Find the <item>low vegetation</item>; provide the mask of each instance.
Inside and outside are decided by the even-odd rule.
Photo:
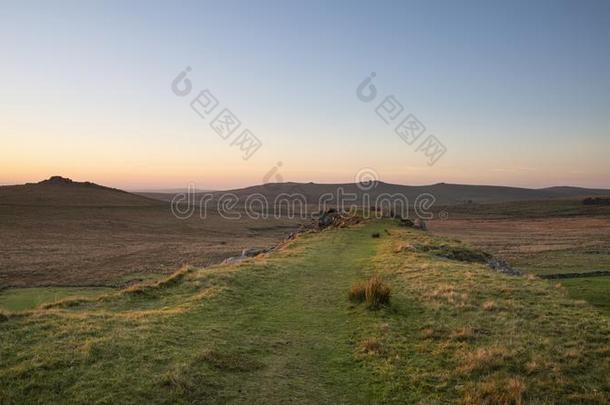
[[[391,292],[390,287],[385,284],[379,276],[374,276],[366,283],[365,296],[365,301],[368,307],[372,309],[377,309],[389,305]]]
[[[359,282],[353,284],[348,294],[348,296],[349,300],[355,303],[361,303],[365,302],[366,298],[366,282]]]
[[[368,308],[373,309],[377,309],[389,305],[390,301],[391,291],[390,287],[386,285],[380,277],[375,275],[365,282],[360,282],[353,284],[349,292],[348,297],[352,302],[359,303],[365,302]]]
[[[418,230],[395,226],[387,221],[373,221],[353,227],[300,235],[288,245],[271,254],[230,265],[183,269],[176,277],[143,288],[10,315],[0,325],[0,403],[64,402],[77,403],[116,403],[131,398],[152,403],[224,403],[228,402],[275,403],[447,403],[480,404],[571,403],[604,404],[610,402],[610,319],[584,301],[572,299],[566,289],[536,277],[512,277],[494,272],[482,263],[449,259],[403,246],[441,246],[454,243]],[[391,285],[391,306],[375,311],[347,302],[344,294],[356,283],[356,291],[382,291]],[[388,237],[371,238],[371,233],[390,230]]]
[[[557,277],[572,297],[586,300],[610,316],[610,308],[608,298],[610,291],[609,277],[604,275],[610,268],[610,212],[607,206],[585,206],[578,200],[559,200],[542,202],[521,202],[475,206],[471,207],[450,207],[450,219],[433,221],[429,227],[433,234],[463,240],[476,249],[491,253],[496,257],[507,260],[511,266],[523,272],[546,277]]]

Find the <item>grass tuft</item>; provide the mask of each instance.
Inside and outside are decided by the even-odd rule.
[[[349,292],[348,293],[348,297],[350,301],[357,303],[361,303],[365,301],[366,297],[366,283],[364,282],[360,282],[353,284]]]
[[[384,306],[389,305],[390,301],[391,291],[390,287],[383,282],[381,278],[377,276],[373,276],[366,285],[365,294],[365,300],[368,307],[372,309],[376,309]]]
[[[491,347],[479,347],[471,351],[462,352],[460,356],[462,365],[459,369],[463,374],[470,374],[476,371],[477,372],[486,373],[501,367],[512,357],[511,354],[507,348],[502,346],[493,346]]]
[[[361,282],[353,284],[348,294],[348,297],[350,301],[358,303],[366,302],[368,308],[373,309],[377,309],[383,306],[387,306],[390,302],[391,290],[389,286],[384,283],[380,277],[375,275],[366,282]]]
[[[469,326],[465,326],[465,327],[460,328],[452,332],[450,337],[455,340],[459,341],[463,341],[470,340],[474,338],[476,333],[474,329],[473,328]]]
[[[504,379],[495,379],[491,378],[485,381],[469,384],[465,393],[464,402],[467,404],[522,405],[524,402],[523,398],[526,388],[525,382],[520,377],[513,377]]]
[[[487,311],[491,312],[496,310],[497,308],[497,304],[492,300],[488,300],[484,302],[482,306],[485,311]]]
[[[383,353],[383,347],[380,341],[376,338],[368,338],[361,342],[361,349],[363,353],[370,355],[378,355]]]

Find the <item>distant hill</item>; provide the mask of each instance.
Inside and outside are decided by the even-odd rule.
[[[29,183],[22,185],[0,186],[0,205],[47,206],[149,206],[160,205],[159,201],[130,193],[117,189],[102,186],[89,182],[76,182],[60,176],[54,176],[46,180],[36,183]]]
[[[420,194],[429,193],[435,196],[437,204],[461,204],[469,202],[480,203],[493,203],[519,201],[528,201],[573,198],[583,198],[589,196],[603,196],[610,195],[610,190],[602,189],[592,189],[576,187],[554,187],[535,189],[500,186],[450,184],[444,183],[422,186],[411,186],[392,184],[377,181],[373,184],[367,192],[370,196],[372,201],[381,194],[387,193],[391,194],[400,193],[406,196],[412,203]],[[298,193],[304,196],[309,203],[316,203],[323,194],[330,193],[336,195],[338,190],[342,189],[344,193],[354,193],[358,195],[360,200],[363,193],[359,185],[353,183],[339,184],[325,184],[285,182],[287,183],[272,183],[225,191],[237,195],[242,202],[250,195],[263,194],[269,201],[273,201],[277,196],[283,193],[293,194]],[[144,193],[140,195],[165,201],[171,201],[175,193]],[[224,192],[219,191],[208,193],[217,196]]]

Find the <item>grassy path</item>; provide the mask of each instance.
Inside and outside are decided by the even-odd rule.
[[[224,303],[213,310],[214,316],[230,322],[219,327],[218,340],[226,343],[227,350],[237,347],[265,364],[258,373],[226,374],[227,385],[241,385],[240,397],[244,400],[266,402],[270,397],[279,402],[299,400],[305,402],[326,403],[371,401],[375,392],[369,371],[353,357],[355,332],[362,327],[360,318],[346,299],[346,294],[352,282],[370,272],[376,248],[369,233],[353,231],[332,232],[308,244],[306,249],[293,258],[283,258],[281,267],[272,261],[263,267],[240,272]],[[203,323],[210,323],[209,310],[201,314]]]

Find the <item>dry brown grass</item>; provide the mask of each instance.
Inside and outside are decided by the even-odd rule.
[[[440,283],[433,289],[425,293],[426,298],[438,304],[446,304],[457,307],[463,308],[468,304],[469,296],[467,292],[459,290],[454,284]]]
[[[509,351],[506,347],[495,345],[497,346],[485,347],[479,347],[470,351],[462,351],[457,354],[458,360],[461,365],[458,370],[463,374],[468,374],[476,371],[479,372],[488,372],[503,365],[505,361],[512,357]]]
[[[383,306],[389,305],[390,301],[391,291],[390,287],[384,283],[382,279],[378,276],[374,276],[366,283],[365,296],[365,300],[369,308],[379,308]]]
[[[380,277],[375,275],[366,282],[360,282],[353,284],[348,294],[348,298],[353,302],[360,303],[365,302],[369,308],[374,309],[389,305],[391,293],[390,287],[386,285]]]
[[[348,297],[350,301],[357,303],[361,303],[365,301],[366,297],[366,283],[364,282],[360,282],[353,284],[349,292],[348,293]]]
[[[383,346],[381,342],[376,338],[370,337],[372,338],[368,338],[361,342],[360,347],[362,352],[369,355],[378,355],[383,353]]]
[[[467,386],[464,395],[464,404],[481,405],[522,405],[524,401],[523,397],[526,390],[526,383],[519,377],[511,377],[500,379],[490,378],[482,382],[472,383]]]
[[[469,326],[465,326],[456,330],[451,333],[450,337],[455,340],[461,341],[473,339],[475,336],[475,329]]]
[[[497,310],[498,307],[497,306],[496,302],[492,300],[487,300],[482,304],[482,308],[486,311],[490,311],[489,312]]]
[[[578,349],[569,349],[564,353],[564,357],[571,360],[575,360],[581,357],[582,355],[581,351]]]

